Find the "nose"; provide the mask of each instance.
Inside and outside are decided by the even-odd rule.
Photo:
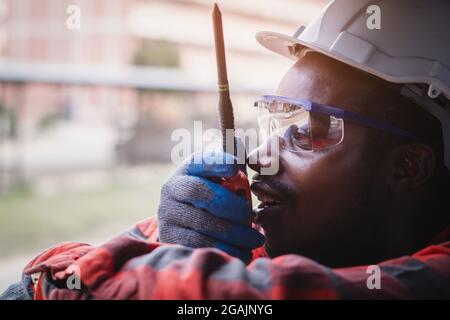
[[[275,134],[273,134],[263,143],[258,147],[249,153],[247,159],[247,163],[250,168],[262,175],[274,175],[280,173],[281,169],[280,152],[284,144],[284,142],[282,138]]]

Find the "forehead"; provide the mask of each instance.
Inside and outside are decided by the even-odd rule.
[[[292,66],[282,79],[277,90],[277,94],[303,99],[309,99],[317,103],[329,105],[356,112],[369,117],[386,122],[414,133],[418,136],[427,136],[432,130],[440,130],[440,122],[424,109],[418,106],[400,94],[402,85],[388,82],[372,75],[315,52],[309,52]]]
[[[304,99],[309,99],[315,102],[325,104],[338,106],[338,107],[370,115],[376,113],[375,110],[370,110],[376,101],[378,105],[390,95],[394,95],[394,91],[380,79],[318,53],[310,52],[296,62],[286,74],[281,81],[277,90],[277,94]]]
[[[384,105],[392,103],[396,94],[392,87],[383,83],[385,81],[318,53],[311,52],[307,54],[292,66],[282,79],[277,90],[277,94],[302,99],[308,99],[321,104],[329,105],[348,110],[370,117],[385,121],[395,123],[391,118],[394,113],[386,112]],[[354,125],[350,122],[346,122],[346,138],[342,146],[348,146],[361,143],[365,138],[369,130],[362,126]]]

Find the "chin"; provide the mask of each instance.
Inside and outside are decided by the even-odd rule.
[[[270,232],[269,230],[265,230],[266,234],[266,238],[265,249],[268,254],[271,258],[287,254],[299,254],[299,250],[295,249],[291,246],[285,243],[280,239],[275,238],[277,237],[272,237]]]
[[[292,254],[301,255],[308,258],[312,259],[316,259],[320,260],[321,256],[320,252],[324,249],[317,245],[307,245],[299,239],[287,239],[283,237],[284,233],[280,233],[279,231],[272,230],[269,228],[264,228],[266,238],[265,249],[268,255],[272,258],[283,255]]]

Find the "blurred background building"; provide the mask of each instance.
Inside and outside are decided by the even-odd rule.
[[[81,234],[84,239],[95,239],[121,229],[133,220],[145,218],[156,211],[160,185],[174,167],[170,162],[170,151],[174,144],[170,139],[173,130],[179,128],[192,129],[194,120],[202,120],[205,128],[217,126],[216,74],[211,15],[212,0],[0,0],[0,259],[9,257],[41,249],[54,241],[75,240]],[[292,35],[300,24],[305,24],[327,4],[327,0],[228,0],[219,2],[223,13],[228,69],[237,126],[244,128],[256,127],[251,105],[255,96],[274,91],[279,80],[292,63],[261,48],[253,37],[257,31],[271,30]],[[73,26],[74,13],[79,15],[79,28]],[[15,275],[17,262],[11,262]],[[9,282],[9,272],[2,278]],[[4,284],[0,274],[0,291]]]

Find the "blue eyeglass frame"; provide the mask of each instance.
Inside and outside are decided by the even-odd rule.
[[[263,95],[256,98],[254,106],[257,107],[257,102],[278,102],[287,103],[295,105],[301,105],[307,111],[320,113],[336,117],[344,120],[348,120],[354,123],[367,127],[379,130],[400,136],[410,140],[417,140],[416,135],[406,130],[382,121],[362,115],[358,113],[342,109],[343,108],[316,103],[310,100],[293,98],[285,96],[275,95]]]

